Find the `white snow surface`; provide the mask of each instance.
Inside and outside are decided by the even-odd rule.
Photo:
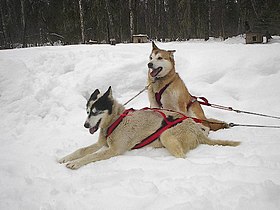
[[[64,164],[59,164],[57,160],[79,148],[92,144],[97,141],[98,133],[92,135],[83,126],[86,115],[85,107],[87,99],[96,88],[106,91],[108,87],[112,86],[114,97],[122,104],[139,92],[146,84],[148,58],[151,51],[151,44],[87,45],[65,46],[7,50],[0,51],[0,184],[0,210],[32,210],[123,209],[161,209],[183,210],[188,209],[264,209],[275,210],[280,208],[280,129],[237,127],[210,133],[210,138],[242,141],[239,147],[228,147],[201,145],[188,153],[186,159],[178,159],[172,156],[164,149],[155,149],[148,147],[127,152],[123,155],[106,160],[89,164],[77,170],[67,169]],[[275,36],[270,44],[245,45],[243,39],[239,37],[223,42],[217,40],[162,43],[157,43],[161,49],[175,49],[176,69],[193,95],[207,97],[210,103],[225,105],[238,109],[280,116],[280,38]],[[280,125],[280,120],[235,113],[204,107],[206,116],[230,122],[247,124]],[[149,106],[147,93],[143,93],[126,107],[141,108]]]

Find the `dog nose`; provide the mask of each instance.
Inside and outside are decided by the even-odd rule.
[[[85,128],[89,128],[90,126],[90,125],[87,121],[84,125]]]
[[[149,62],[148,64],[148,68],[153,68],[153,63]]]

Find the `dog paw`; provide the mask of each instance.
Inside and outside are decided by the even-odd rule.
[[[64,157],[58,160],[58,161],[60,164],[69,162],[70,161],[68,157],[66,157],[68,156]]]
[[[67,164],[66,165],[67,168],[75,170],[76,169],[78,169],[83,165],[78,162],[80,161],[74,161],[72,162],[71,162]]]

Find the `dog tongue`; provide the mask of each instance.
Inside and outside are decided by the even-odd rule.
[[[97,127],[95,126],[89,129],[89,130],[91,134],[93,134],[97,131]]]
[[[151,73],[150,71],[150,75],[153,77],[155,77],[160,71],[159,67],[158,69],[153,69]]]

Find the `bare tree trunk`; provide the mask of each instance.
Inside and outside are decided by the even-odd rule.
[[[106,2],[106,9],[108,17],[109,23],[108,27],[109,31],[108,34],[109,40],[108,40],[109,42],[111,38],[115,38],[114,27],[112,15],[110,11],[109,4],[109,0],[104,1]]]
[[[122,42],[123,41],[122,38],[122,30],[123,32],[122,27],[123,29],[122,22],[122,3],[123,2],[119,1],[119,41]]]
[[[153,25],[154,29],[153,27],[155,39],[159,39],[158,27],[156,26],[158,26],[157,21],[158,23],[158,17],[157,19],[158,15],[158,11],[157,0],[154,0],[154,13],[152,18],[153,20]]]
[[[3,9],[4,6],[3,5],[1,0],[0,5],[0,11],[2,23],[2,27],[3,43],[5,47],[6,47],[8,43],[7,42],[7,38],[6,40],[7,34],[7,28],[5,19],[5,15]]]
[[[221,23],[221,35],[223,39],[224,41],[226,37],[225,36],[225,26],[224,22],[225,16],[225,0],[223,0],[222,3],[222,7],[220,8],[222,8]]]
[[[200,8],[198,5],[197,10],[197,16],[198,22],[196,28],[196,37],[200,39],[201,37],[202,39],[201,34],[201,15]]]
[[[129,5],[130,19],[130,37],[132,43],[133,41],[134,27],[133,15],[132,6],[132,0],[129,0]]]
[[[242,28],[242,15],[243,17],[241,6],[241,0],[238,0],[238,9],[239,13],[238,22],[237,34],[239,34],[243,33]]]
[[[259,19],[259,16],[256,10],[255,6],[256,2],[253,0],[251,0],[251,3],[254,11],[257,18]]]
[[[191,37],[191,0],[187,0],[187,39],[188,41]]]
[[[208,0],[208,4],[209,2],[208,7],[208,36],[211,36],[212,35],[211,31],[212,29],[211,26],[212,28],[211,23],[211,14],[212,16],[211,8],[212,10],[211,0]]]
[[[24,0],[19,1],[21,2],[21,10],[22,26],[22,41],[23,47],[26,47],[26,26],[25,11]]]
[[[80,23],[81,33],[82,43],[85,43],[85,39],[84,28],[84,18],[82,6],[82,0],[78,0],[79,4],[79,9],[80,19]]]
[[[157,18],[158,16],[157,23],[158,35],[161,40],[164,40],[162,35],[161,24],[161,18],[162,20],[161,15],[162,17],[161,8],[161,0],[158,0],[158,4],[157,7],[158,5],[157,11],[158,13]]]

